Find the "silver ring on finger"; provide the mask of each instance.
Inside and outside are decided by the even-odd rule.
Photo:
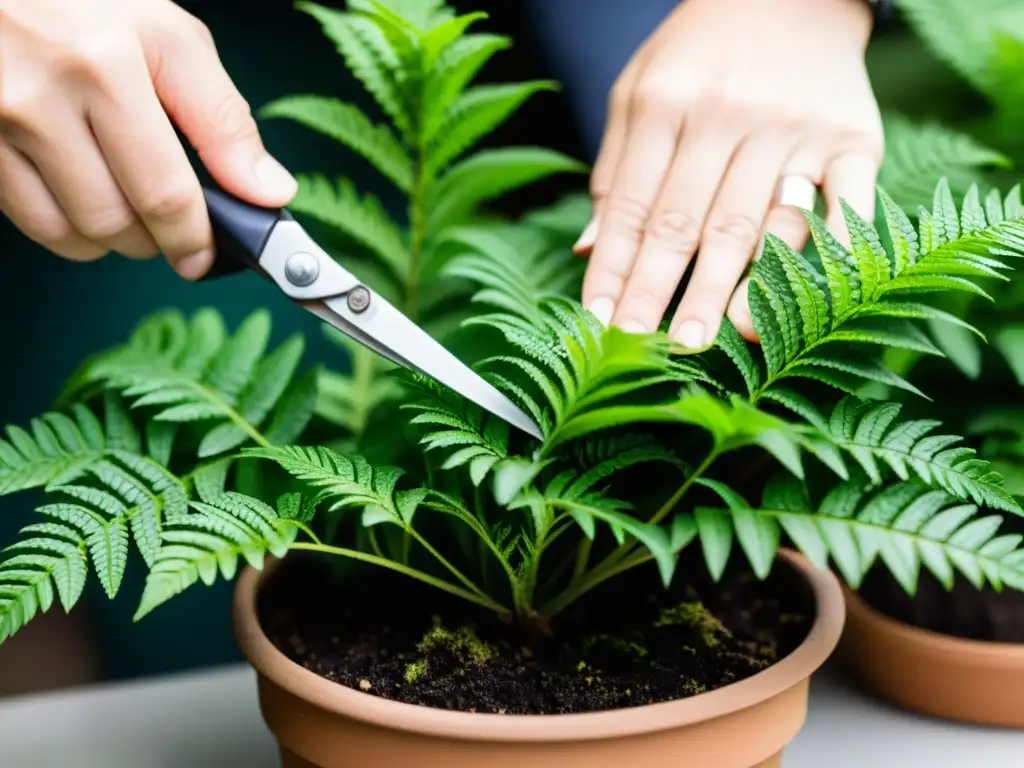
[[[813,211],[817,196],[817,186],[811,178],[801,175],[784,175],[779,180],[776,190],[774,202],[775,206],[790,206]]]

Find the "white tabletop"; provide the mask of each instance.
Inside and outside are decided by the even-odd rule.
[[[258,713],[253,672],[246,667],[228,667],[181,676],[96,687],[67,692],[0,700],[0,764],[5,768],[227,768],[279,768],[274,744]],[[961,726],[897,711],[856,691],[831,670],[825,670],[813,679],[809,721],[785,755],[784,768],[1020,768],[1024,765],[1024,733]]]

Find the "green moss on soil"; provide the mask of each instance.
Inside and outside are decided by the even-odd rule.
[[[700,635],[702,641],[707,648],[714,648],[718,646],[723,638],[732,638],[732,633],[727,627],[699,601],[681,603],[677,605],[663,610],[655,622],[655,627],[666,626],[685,626],[696,630]]]
[[[621,653],[638,658],[642,658],[648,655],[649,651],[642,645],[634,641],[606,634],[598,634],[587,638],[584,642],[584,652],[590,651],[595,645],[600,644],[604,645]]]
[[[426,671],[427,665],[425,660],[419,660],[407,664],[404,670],[403,676],[406,683],[409,684],[415,683]]]
[[[453,630],[444,627],[439,618],[434,616],[434,623],[431,629],[426,632],[416,648],[422,657],[407,664],[402,675],[407,683],[412,683],[421,678],[427,671],[430,652],[446,650],[458,657],[466,668],[483,664],[496,656],[498,652],[496,647],[480,639],[471,627],[461,626]]]

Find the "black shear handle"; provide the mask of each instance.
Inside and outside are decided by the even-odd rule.
[[[202,279],[210,280],[236,273],[245,269],[259,270],[259,260],[277,222],[294,220],[285,208],[270,209],[256,206],[239,199],[212,183],[204,182],[202,187],[213,229],[216,255],[213,266]]]

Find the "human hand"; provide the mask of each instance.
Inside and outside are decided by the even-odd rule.
[[[668,329],[676,341],[692,352],[713,345],[725,313],[747,339],[756,340],[747,300],[746,270],[766,228],[800,251],[809,238],[805,219],[794,207],[776,205],[775,193],[781,177],[804,177],[823,189],[828,207],[826,223],[838,238],[847,239],[839,197],[866,219],[874,219],[876,177],[883,151],[881,120],[862,59],[873,21],[867,3],[858,0],[685,0],[637,51],[613,88],[606,130],[590,183],[596,213],[575,247],[578,254],[590,256],[583,289],[583,304],[603,321],[637,333],[656,331],[690,262],[699,251],[689,283]]]
[[[281,206],[290,202],[297,188],[293,177],[265,151],[249,108],[221,64],[211,36],[203,24],[169,0],[0,0],[0,208],[24,234],[62,256],[77,261],[95,260],[112,250],[132,258],[149,258],[161,251],[179,274],[192,280],[205,274],[213,262],[212,230],[199,182],[171,120],[194,147],[215,180],[231,193],[260,205]]]

